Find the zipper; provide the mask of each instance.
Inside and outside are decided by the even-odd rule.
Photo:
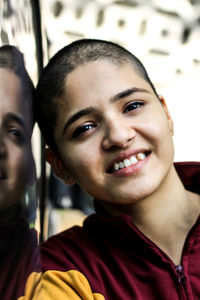
[[[194,299],[193,296],[193,292],[192,294],[191,288],[190,286],[186,286],[188,285],[187,282],[189,281],[186,275],[185,275],[183,266],[181,264],[175,267],[178,278],[178,281],[181,295],[180,293],[180,299],[185,299],[190,300]]]
[[[178,276],[178,282],[181,283],[186,280],[187,280],[187,277],[185,275],[184,270],[182,265],[181,264],[177,266],[176,265],[176,269]]]

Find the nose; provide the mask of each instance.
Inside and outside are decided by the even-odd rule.
[[[124,148],[128,146],[131,141],[135,138],[136,134],[136,132],[133,126],[127,121],[121,121],[117,119],[112,119],[114,120],[109,120],[105,126],[106,126],[106,133],[103,140],[103,148],[106,150],[117,148]]]

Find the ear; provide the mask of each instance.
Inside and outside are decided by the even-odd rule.
[[[66,183],[66,184],[71,185],[75,183],[75,181],[74,179],[66,169],[62,161],[58,155],[52,149],[48,148],[46,149],[45,150],[45,154],[46,160],[51,166],[56,175]]]
[[[170,130],[172,133],[173,136],[174,134],[174,126],[173,121],[169,112],[167,105],[163,96],[161,95],[159,95],[159,99],[163,107],[167,117],[170,129]]]

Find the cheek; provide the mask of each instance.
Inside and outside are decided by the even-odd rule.
[[[156,116],[153,116],[149,118],[146,118],[145,123],[145,128],[149,135],[150,136],[160,142],[165,141],[167,137],[167,140],[172,139],[172,135],[173,135],[172,131],[169,125],[168,118],[167,120],[166,116],[162,110],[161,113],[157,113]]]
[[[79,147],[79,149],[74,149],[68,150],[68,153],[70,153],[70,155],[62,155],[65,166],[68,171],[73,174],[82,174],[83,172],[91,170],[97,159],[95,154],[96,152],[90,145],[90,148],[83,149],[83,147]]]
[[[168,120],[161,110],[161,113],[156,115],[155,117],[150,117],[146,118],[143,129],[143,132],[148,139],[155,153],[162,159],[168,157],[170,161],[173,160],[174,153],[174,149],[172,136],[173,136]]]
[[[25,151],[23,151],[17,150],[13,152],[10,162],[11,171],[16,175],[19,180],[25,180],[26,177],[29,169],[29,165],[30,161],[29,161],[27,152]]]
[[[152,129],[152,130],[154,137],[155,144],[157,148],[157,151],[160,157],[166,159],[167,159],[168,157],[169,161],[173,160],[174,154],[174,148],[172,136],[172,132],[169,126],[168,120],[165,118],[159,118],[155,124],[154,129]]]
[[[80,146],[76,148],[74,147],[70,149],[68,149],[66,153],[71,153],[68,155],[62,154],[63,161],[66,169],[73,175],[76,180],[77,176],[79,178],[86,176],[88,177],[89,176],[94,173],[94,170],[97,170],[101,164],[100,165],[99,157],[97,149],[95,149],[95,145],[87,145],[83,146]]]

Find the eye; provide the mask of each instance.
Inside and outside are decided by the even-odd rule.
[[[22,133],[19,129],[14,128],[10,128],[9,130],[8,128],[8,133],[11,138],[16,142],[18,143],[22,143],[24,141],[24,137]]]
[[[10,134],[17,137],[21,135],[20,131],[16,129],[9,129],[9,134]]]
[[[140,107],[144,105],[145,104],[141,101],[133,101],[135,102],[128,103],[128,104],[125,109],[124,112],[125,113],[129,112],[133,110],[136,110]]]
[[[73,136],[74,138],[79,136],[85,133],[86,132],[91,130],[96,127],[96,124],[84,124],[80,126],[74,131],[72,138]]]

